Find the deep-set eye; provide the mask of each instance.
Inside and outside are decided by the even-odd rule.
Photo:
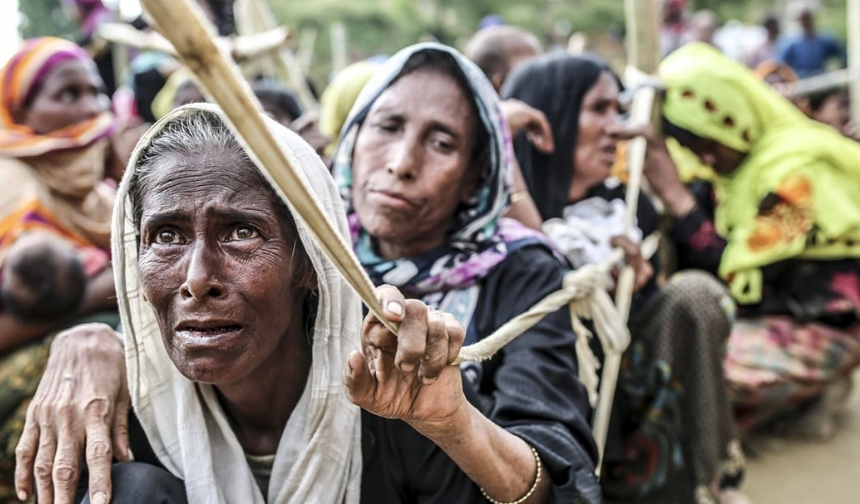
[[[158,244],[168,245],[172,245],[181,243],[181,237],[177,231],[170,229],[162,229],[155,233],[154,242]]]
[[[239,241],[253,239],[259,236],[258,232],[253,228],[246,226],[238,226],[232,230],[229,240],[234,241]]]

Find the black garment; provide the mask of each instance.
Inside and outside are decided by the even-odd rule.
[[[772,315],[787,315],[799,323],[822,322],[835,327],[848,327],[858,321],[856,300],[860,299],[860,263],[857,259],[830,260],[789,259],[768,265],[762,268],[763,283],[762,300],[759,304],[738,306],[738,317],[751,318]],[[673,230],[673,237],[678,250],[679,266],[683,269],[702,269],[717,275],[727,242],[717,232],[713,222],[714,202],[712,190],[709,186],[698,185],[692,189],[698,203],[686,216],[675,223]]]
[[[593,473],[597,454],[587,417],[590,413],[585,390],[578,380],[572,329],[568,311],[563,309],[546,318],[506,347],[491,360],[483,364],[479,383],[472,383],[464,373],[464,389],[468,399],[490,419],[526,441],[539,452],[544,468],[543,477],[553,480],[552,503],[601,503],[600,490]],[[480,490],[439,447],[403,422],[384,419],[362,412],[362,449],[364,461],[361,502],[377,504],[415,504],[484,503]],[[564,271],[552,254],[541,245],[517,250],[484,279],[473,320],[480,335],[485,336],[550,293],[561,287]],[[141,444],[142,432],[133,424],[130,429],[136,460],[159,465],[149,447]]]
[[[551,53],[525,62],[512,72],[501,93],[504,99],[517,99],[543,112],[549,121],[555,141],[555,151],[549,154],[540,153],[526,137],[526,132],[519,133],[514,140],[514,150],[529,191],[543,220],[562,217],[564,209],[569,205],[568,194],[573,174],[573,153],[577,140],[582,101],[604,71],[612,72],[607,63],[594,56],[578,57],[555,53]]]
[[[601,501],[600,491],[594,476],[596,450],[587,418],[590,411],[585,390],[577,378],[573,333],[568,311],[563,309],[545,319],[501,350],[494,358],[484,363],[475,383],[464,373],[464,389],[469,400],[490,419],[526,441],[539,452],[544,466],[544,477],[550,477],[553,483],[552,503],[597,503]],[[440,448],[402,422],[381,419],[364,412],[362,441],[365,460],[362,489],[362,502],[393,504],[419,503],[423,504],[486,503],[477,487]],[[555,257],[541,245],[517,250],[483,280],[473,320],[479,335],[487,336],[511,318],[527,310],[539,300],[561,287],[564,272]]]

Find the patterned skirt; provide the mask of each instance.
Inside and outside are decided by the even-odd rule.
[[[761,318],[740,321],[736,323],[730,338],[725,366],[731,397],[736,409],[739,426],[744,430],[752,428],[783,412],[788,411],[819,395],[827,385],[850,374],[860,363],[860,325],[839,328],[819,323],[797,324],[792,318],[783,316],[769,316]]]
[[[708,274],[690,271],[677,274],[647,302],[631,323],[634,342],[624,356],[614,409],[610,436],[617,437],[615,449],[607,451],[602,472],[602,485],[607,502],[626,502],[672,504],[714,504],[720,487],[737,487],[743,476],[744,461],[734,422],[722,365],[734,311],[734,305],[721,283]]]

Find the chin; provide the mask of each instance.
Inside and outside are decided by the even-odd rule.
[[[206,355],[192,356],[185,354],[178,356],[171,356],[174,365],[181,374],[191,381],[213,385],[237,381],[248,374],[249,370],[243,358],[236,359],[236,352],[224,352],[224,355]]]

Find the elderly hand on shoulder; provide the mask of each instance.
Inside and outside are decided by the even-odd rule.
[[[378,416],[403,420],[425,434],[456,426],[455,419],[465,411],[467,402],[463,393],[459,367],[450,365],[457,357],[465,339],[465,329],[452,315],[431,308],[419,300],[407,299],[394,287],[385,285],[377,288],[377,293],[386,315],[391,321],[400,323],[398,334],[394,335],[372,314],[368,314],[363,324],[361,338],[361,352],[351,352],[344,370],[344,380],[348,397],[353,403]]]
[[[130,405],[123,348],[116,332],[104,324],[82,324],[62,333],[53,341],[47,366],[34,398],[30,404],[23,433],[16,450],[15,484],[19,499],[26,500],[34,494],[34,480],[40,503],[72,503],[81,472],[81,458],[84,451],[89,472],[89,492],[98,503],[98,494],[103,494],[107,503],[111,495],[111,466],[113,458],[124,461],[132,459],[128,441],[128,416]]]

